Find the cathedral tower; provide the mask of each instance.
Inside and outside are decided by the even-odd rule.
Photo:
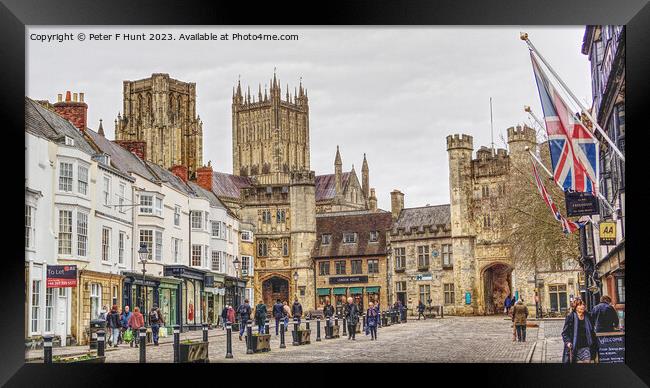
[[[118,114],[115,131],[115,140],[119,143],[146,142],[146,150],[144,154],[147,160],[167,168],[178,165],[186,166],[192,174],[198,167],[202,166],[202,122],[196,114],[196,83],[188,83],[170,78],[168,74],[154,73],[151,77],[139,80],[123,82],[123,116]]]

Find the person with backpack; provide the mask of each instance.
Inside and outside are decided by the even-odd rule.
[[[371,336],[371,340],[377,340],[377,328],[379,320],[379,316],[377,310],[374,306],[374,302],[369,302],[369,307],[366,313],[367,317],[366,320],[367,329],[366,330],[370,332]]]
[[[297,298],[296,298],[293,305],[292,304],[291,312],[293,317],[298,319],[297,320],[298,324],[300,324],[303,311],[302,305],[299,302]]]
[[[258,334],[268,334],[270,333],[265,333],[264,327],[267,316],[267,308],[265,304],[261,302],[256,305],[256,306],[254,315],[256,324],[258,327]]]
[[[134,342],[136,347],[138,347],[138,343],[136,340],[139,329],[144,326],[144,316],[140,312],[139,308],[135,307],[133,312],[130,317],[128,321],[128,326],[132,333],[132,339],[130,342],[130,347],[133,347]]]
[[[110,328],[111,337],[108,342],[109,346],[117,347],[120,335],[120,330],[121,326],[120,317],[117,309],[117,305],[113,305],[111,310],[107,317],[107,328]]]
[[[516,331],[517,335],[517,340],[520,342],[525,342],[526,338],[526,329],[527,319],[529,312],[527,306],[523,304],[523,299],[518,300],[513,307],[512,317],[512,321],[515,326]]]
[[[275,326],[276,336],[278,335],[279,331],[280,322],[283,318],[283,314],[284,310],[283,305],[280,299],[277,299],[275,304],[274,305],[272,310],[272,314],[275,319]]]
[[[130,313],[130,308],[127,304],[123,310],[121,316],[120,314],[121,331],[122,333],[120,342],[131,342],[124,339],[124,336],[129,327],[128,323],[130,318],[132,315],[131,311]]]
[[[222,329],[225,330],[227,325],[228,317],[229,306],[227,305],[225,305],[221,313],[222,325]]]
[[[153,304],[152,308],[149,313],[149,321],[151,326],[153,338],[154,346],[158,346],[159,334],[159,330],[162,325],[164,325],[164,320],[162,314],[157,305],[158,304]]]
[[[245,329],[248,321],[251,315],[251,308],[249,304],[249,300],[245,299],[243,304],[238,307],[237,312],[240,318],[239,333],[239,340],[241,341]]]
[[[425,305],[423,304],[422,300],[420,300],[417,307],[418,314],[418,318],[416,319],[420,320],[420,316],[422,316],[426,321],[426,317],[424,313],[425,309]]]

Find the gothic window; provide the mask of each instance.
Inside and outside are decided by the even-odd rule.
[[[287,238],[283,238],[282,241],[282,252],[283,256],[289,256],[289,239]]]
[[[483,216],[483,227],[486,228],[490,228],[491,224],[491,222],[490,215],[488,214]]]
[[[263,257],[267,256],[268,254],[267,240],[265,239],[259,239],[258,242],[258,256]]]
[[[286,219],[285,214],[285,210],[277,210],[276,218],[276,222],[279,223],[285,223]]]
[[[482,197],[485,198],[489,197],[490,196],[489,187],[488,185],[483,185],[482,190]]]

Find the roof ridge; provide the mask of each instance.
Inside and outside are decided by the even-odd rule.
[[[37,106],[38,105],[40,105],[30,98],[26,96],[25,98],[27,99],[40,116],[53,131],[55,133],[58,135],[61,135],[50,123],[43,115],[39,110]]]
[[[421,206],[415,207],[403,208],[402,210],[418,209],[425,208],[439,207],[446,206],[450,206],[450,204],[439,204],[437,205]]]

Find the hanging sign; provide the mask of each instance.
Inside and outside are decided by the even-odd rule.
[[[607,222],[600,222],[599,227],[600,245],[616,245],[616,222],[609,221]]]
[[[466,305],[470,305],[471,303],[471,294],[468,290],[466,293],[465,291],[465,303]]]
[[[565,200],[567,212],[567,216],[571,217],[575,216],[594,215],[599,214],[599,205],[598,198],[590,193],[580,192],[565,192]]]
[[[47,265],[47,273],[46,288],[54,288],[77,287],[77,269],[76,265]]]

